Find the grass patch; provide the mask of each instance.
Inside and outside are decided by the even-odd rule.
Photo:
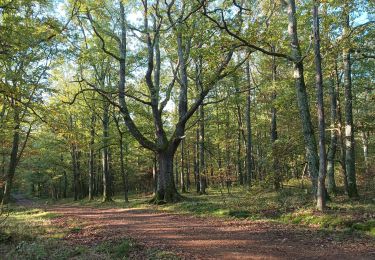
[[[163,250],[148,250],[147,254],[149,258],[147,259],[152,260],[178,260],[182,258],[178,256],[173,252],[164,250]]]
[[[60,216],[54,213],[44,211],[40,209],[32,209],[20,207],[11,207],[5,210],[7,216],[2,225],[0,239],[3,242],[11,242],[16,243],[20,241],[27,241],[32,240],[39,236],[44,236],[48,237],[49,234],[61,232],[61,230],[56,229],[52,229],[49,225],[52,219]]]
[[[183,194],[188,198],[180,203],[157,206],[157,209],[184,214],[190,214],[198,216],[207,216],[214,217],[274,221],[287,224],[294,224],[316,228],[320,230],[330,232],[354,233],[365,235],[375,236],[375,202],[369,194],[358,200],[350,200],[344,194],[334,196],[328,204],[329,209],[324,213],[316,211],[313,203],[312,196],[309,192],[308,182],[305,180],[303,189],[299,183],[291,181],[281,190],[277,192],[259,187],[254,187],[249,191],[239,188],[233,188],[230,193],[224,193],[217,189],[208,189],[208,195],[202,196],[192,193]]]
[[[135,242],[129,239],[124,239],[120,241],[107,241],[102,243],[98,245],[95,249],[98,253],[104,254],[112,258],[119,259],[126,258],[130,256],[131,252],[138,249],[138,247]]]
[[[110,208],[145,208],[149,206],[148,201],[152,196],[144,196],[140,197],[135,195],[131,195],[127,204],[122,195],[117,195],[112,198],[112,201],[103,202],[101,197],[97,197],[90,201],[87,199],[85,199],[74,201],[73,198],[69,198],[57,200],[45,199],[40,199],[37,201],[41,204],[50,205],[62,205],[77,206],[81,206],[97,208],[105,208],[103,209]]]

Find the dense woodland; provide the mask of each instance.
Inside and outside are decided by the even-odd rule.
[[[49,0],[1,0],[0,5],[0,184],[2,204],[9,203],[13,191],[56,200],[72,197],[76,200],[100,198],[107,202],[120,193],[127,202],[130,194],[153,194],[152,203],[168,203],[184,200],[186,192],[205,195],[210,187],[228,190],[239,187],[245,192],[256,187],[279,190],[284,188],[291,179],[305,180],[311,199],[319,210],[324,210],[328,199],[338,193],[346,193],[351,199],[363,195],[357,186],[364,178],[368,189],[374,188],[375,70],[375,5],[374,1],[356,0],[327,1],[273,0],[266,1],[244,0],[130,0],[108,1],[76,0],[55,1]]]

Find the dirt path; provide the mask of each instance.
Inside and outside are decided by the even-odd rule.
[[[11,195],[14,200],[15,200],[15,204],[16,204],[20,206],[30,207],[34,205],[34,202],[31,200],[27,198],[22,194],[18,193],[15,193]]]
[[[374,241],[351,238],[341,242],[334,241],[331,237],[322,238],[313,230],[302,230],[292,226],[281,225],[248,221],[229,221],[207,218],[200,218],[174,214],[162,213],[144,209],[105,209],[69,207],[51,207],[49,210],[64,215],[56,220],[56,224],[64,225],[65,219],[74,219],[84,227],[80,232],[69,235],[68,240],[73,243],[90,244],[95,244],[103,240],[131,237],[147,247],[169,250],[179,253],[186,259],[375,259],[375,246]]]

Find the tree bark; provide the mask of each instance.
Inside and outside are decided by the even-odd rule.
[[[77,160],[77,146],[74,142],[71,146],[72,167],[73,173],[73,185],[74,199],[76,202],[79,198],[79,182]]]
[[[238,129],[237,140],[237,168],[239,183],[241,185],[243,185],[243,179],[242,162],[241,154],[242,146],[242,140],[241,129]]]
[[[199,193],[200,191],[200,187],[199,178],[200,180],[199,173],[199,123],[198,126],[196,130],[196,136],[195,140],[196,140],[194,148],[194,174],[195,180],[196,192]]]
[[[343,128],[343,123],[341,109],[341,103],[339,93],[340,95],[340,79],[337,66],[337,62],[336,60],[335,66],[336,86],[337,106],[337,119],[338,127],[337,125],[338,131],[338,138],[340,146],[340,159],[342,171],[344,186],[345,191],[348,195],[348,181],[346,172],[345,161],[346,161],[345,156],[346,158],[345,150]]]
[[[89,161],[89,192],[88,199],[91,200],[93,199],[94,181],[94,176],[95,172],[94,165],[94,156],[95,150],[94,152],[95,136],[95,124],[96,118],[94,114],[91,117],[91,121],[90,138],[90,142]]]
[[[178,201],[182,198],[178,193],[175,186],[174,177],[173,161],[174,153],[173,151],[167,151],[163,152],[159,152],[158,154],[159,170],[157,187],[156,198],[156,202],[174,202]]]
[[[249,188],[251,187],[252,177],[252,166],[253,168],[252,161],[252,143],[251,122],[251,83],[250,66],[249,62],[247,62],[246,67],[247,85],[248,89],[247,93],[246,110],[246,128],[247,132],[246,145],[246,161],[247,171],[246,173],[247,177],[245,178],[247,187]]]
[[[181,174],[180,178],[181,192],[185,193],[186,192],[185,177],[185,141],[184,138],[181,142]]]
[[[187,163],[186,161],[187,167],[186,184],[186,190],[189,191],[190,191],[191,182],[190,177],[191,170],[190,159],[190,151],[188,147],[187,152]]]
[[[78,154],[77,141],[75,140],[75,136],[73,132],[72,137],[73,139],[71,145],[71,153],[72,163],[73,181],[73,185],[74,199],[76,202],[79,198],[80,191],[79,178],[79,173],[78,158]],[[69,118],[70,122],[70,131],[74,132],[74,128],[73,117],[71,114]]]
[[[277,111],[274,105],[274,103],[271,108],[271,139],[273,163],[274,185],[275,190],[279,190],[280,188],[281,179],[277,154],[276,148],[276,144],[275,144],[278,138],[277,125]],[[277,72],[276,57],[272,56],[272,82],[274,86],[273,87],[275,88],[277,77]],[[276,100],[277,95],[275,90],[273,90],[272,97],[272,102],[273,104]],[[271,51],[275,52],[275,48],[273,45]]]
[[[354,145],[355,147],[354,134],[353,117],[352,104],[353,100],[352,93],[351,63],[350,50],[344,47],[343,53],[344,75],[345,102],[345,152],[346,154],[345,159],[345,163],[348,185],[348,197],[357,197],[358,195],[356,180],[355,157],[355,152]],[[344,35],[348,35],[346,34],[349,33],[349,14],[346,14],[345,24],[344,31]]]
[[[363,151],[363,155],[365,166],[365,172],[368,173],[369,169],[369,161],[368,154],[369,138],[370,132],[365,130],[364,130],[361,131],[362,147]]]
[[[13,136],[12,147],[10,155],[10,160],[6,176],[6,180],[2,202],[2,205],[8,204],[10,199],[10,194],[12,189],[13,181],[17,166],[18,162],[18,154],[20,139],[20,124],[21,126],[19,111],[17,104],[13,104],[14,110],[13,108],[14,114],[14,121]]]
[[[295,0],[288,0],[288,31],[291,39],[291,43],[294,72],[294,75],[299,111],[302,123],[303,133],[305,144],[306,156],[308,163],[314,197],[317,193],[319,168],[319,159],[317,151],[317,147],[312,124],[309,105],[309,101],[304,78],[304,70],[303,61],[298,38],[296,12]]]
[[[337,112],[337,98],[335,88],[333,80],[330,84],[330,105],[331,109],[330,118],[331,125],[330,126],[331,130],[330,143],[330,147],[328,151],[327,158],[327,167],[328,187],[328,191],[331,193],[336,193],[337,189],[335,179],[335,158],[337,147]]]
[[[103,101],[103,116],[102,121],[103,133],[103,137],[102,144],[103,142],[102,155],[102,160],[103,182],[103,202],[112,201],[112,196],[110,179],[109,164],[109,146],[108,142],[109,136],[109,104],[104,99]]]
[[[178,190],[179,180],[179,173],[180,175],[179,168],[178,159],[177,157],[175,161],[174,159],[175,171],[175,185],[177,190]],[[176,158],[178,154],[176,152]]]
[[[317,209],[321,211],[325,209],[326,205],[325,179],[326,177],[326,160],[325,137],[325,119],[324,112],[323,89],[323,79],[321,55],[320,46],[320,33],[319,10],[320,4],[319,0],[315,0],[313,4],[313,16],[314,38],[315,69],[316,90],[317,98],[317,106],[319,137],[319,175],[318,179],[317,202]]]
[[[120,166],[121,174],[123,182],[124,192],[124,199],[127,204],[129,202],[128,195],[129,187],[128,180],[128,176],[127,172],[125,168],[124,157],[124,152],[123,137],[123,133],[119,133],[120,135],[119,141],[120,151]]]
[[[202,194],[206,194],[206,177],[205,156],[205,150],[204,152],[205,146],[205,124],[204,119],[205,121],[204,111],[204,107],[202,104],[199,108],[199,193]]]

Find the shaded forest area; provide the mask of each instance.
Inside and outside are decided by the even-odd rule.
[[[342,218],[346,227],[375,234],[375,177],[375,101],[375,2],[359,0],[327,1],[272,0],[268,1],[166,0],[93,1],[89,0],[5,0],[0,2],[0,196],[3,206],[17,199],[17,194],[55,202],[92,201],[114,202],[129,207],[138,205],[140,198],[167,210],[201,215],[246,218],[276,218],[285,222],[339,226],[334,220],[340,212],[347,212],[353,219]],[[327,212],[327,218],[314,210]]]

